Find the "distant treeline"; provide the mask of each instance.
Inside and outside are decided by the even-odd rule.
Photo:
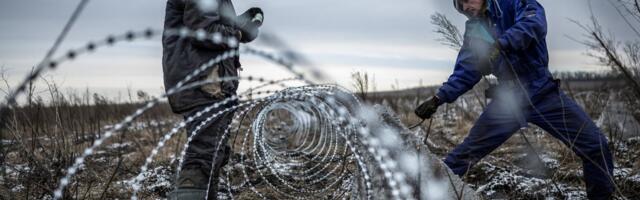
[[[569,81],[593,81],[616,80],[620,80],[624,77],[619,73],[609,71],[605,72],[598,72],[576,71],[572,72],[564,71],[560,72],[556,71],[557,72],[553,72],[553,76],[558,79]]]

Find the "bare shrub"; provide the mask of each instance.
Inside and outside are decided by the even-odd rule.
[[[370,83],[369,76],[367,72],[355,72],[350,76],[352,76],[353,86],[355,89],[359,97],[365,101],[367,101],[367,98],[370,91]]]

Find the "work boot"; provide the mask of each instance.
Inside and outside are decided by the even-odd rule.
[[[205,199],[205,195],[206,195],[209,177],[202,169],[196,168],[190,169],[183,169],[180,173],[178,178],[176,182],[176,187],[169,196],[169,200],[187,200],[196,199],[200,200]]]

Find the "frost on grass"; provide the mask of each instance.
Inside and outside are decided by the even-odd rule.
[[[498,198],[536,199],[586,199],[586,192],[581,188],[564,184],[558,184],[557,188],[548,180],[527,175],[518,171],[508,170],[485,163],[485,169],[486,169],[495,173],[490,177],[488,182],[478,187],[477,191],[489,199]],[[558,188],[563,191],[562,192],[558,191]]]
[[[477,191],[483,193],[488,196],[492,196],[498,191],[516,191],[524,193],[534,193],[544,187],[545,181],[541,179],[532,177],[527,177],[520,175],[518,175],[508,171],[499,171],[495,175],[491,177],[491,181],[488,183],[479,187]]]
[[[142,193],[155,194],[161,197],[166,197],[172,189],[173,171],[169,166],[159,166],[152,169],[153,170],[148,170],[142,174],[144,178],[142,182]]]

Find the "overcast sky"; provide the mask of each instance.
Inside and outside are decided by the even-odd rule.
[[[387,90],[397,84],[401,88],[416,87],[422,81],[423,85],[438,84],[446,80],[453,68],[456,52],[434,41],[439,37],[433,33],[434,26],[430,24],[429,16],[437,12],[446,13],[460,28],[466,19],[454,10],[450,0],[285,0],[270,1],[264,0],[235,0],[236,12],[241,13],[253,6],[262,7],[265,13],[264,31],[277,35],[308,58],[341,85],[351,87],[350,74],[357,71],[367,72],[374,76],[378,90]],[[162,88],[161,44],[160,37],[150,40],[142,40],[130,43],[123,43],[86,55],[47,74],[64,87],[102,91],[112,95],[127,88],[147,90],[157,94]],[[44,56],[79,1],[20,0],[0,2],[0,65],[8,71],[10,82],[15,85]],[[68,49],[83,46],[89,41],[99,40],[111,34],[123,33],[129,30],[142,30],[148,27],[162,29],[166,1],[160,0],[91,0],[59,50],[59,56]],[[568,19],[586,22],[589,17],[589,0],[539,0],[547,10],[548,30],[547,39],[551,57],[550,67],[552,71],[593,70],[606,70],[607,68],[595,65],[595,61],[585,56],[585,47],[567,37],[581,38],[582,30]],[[633,37],[607,0],[591,1],[595,14],[608,30],[623,40]],[[285,78],[293,76],[275,65],[251,56],[245,56],[241,58],[244,70],[241,75],[256,75],[272,79]],[[251,45],[265,47],[258,42]],[[244,89],[249,85],[240,83]]]

